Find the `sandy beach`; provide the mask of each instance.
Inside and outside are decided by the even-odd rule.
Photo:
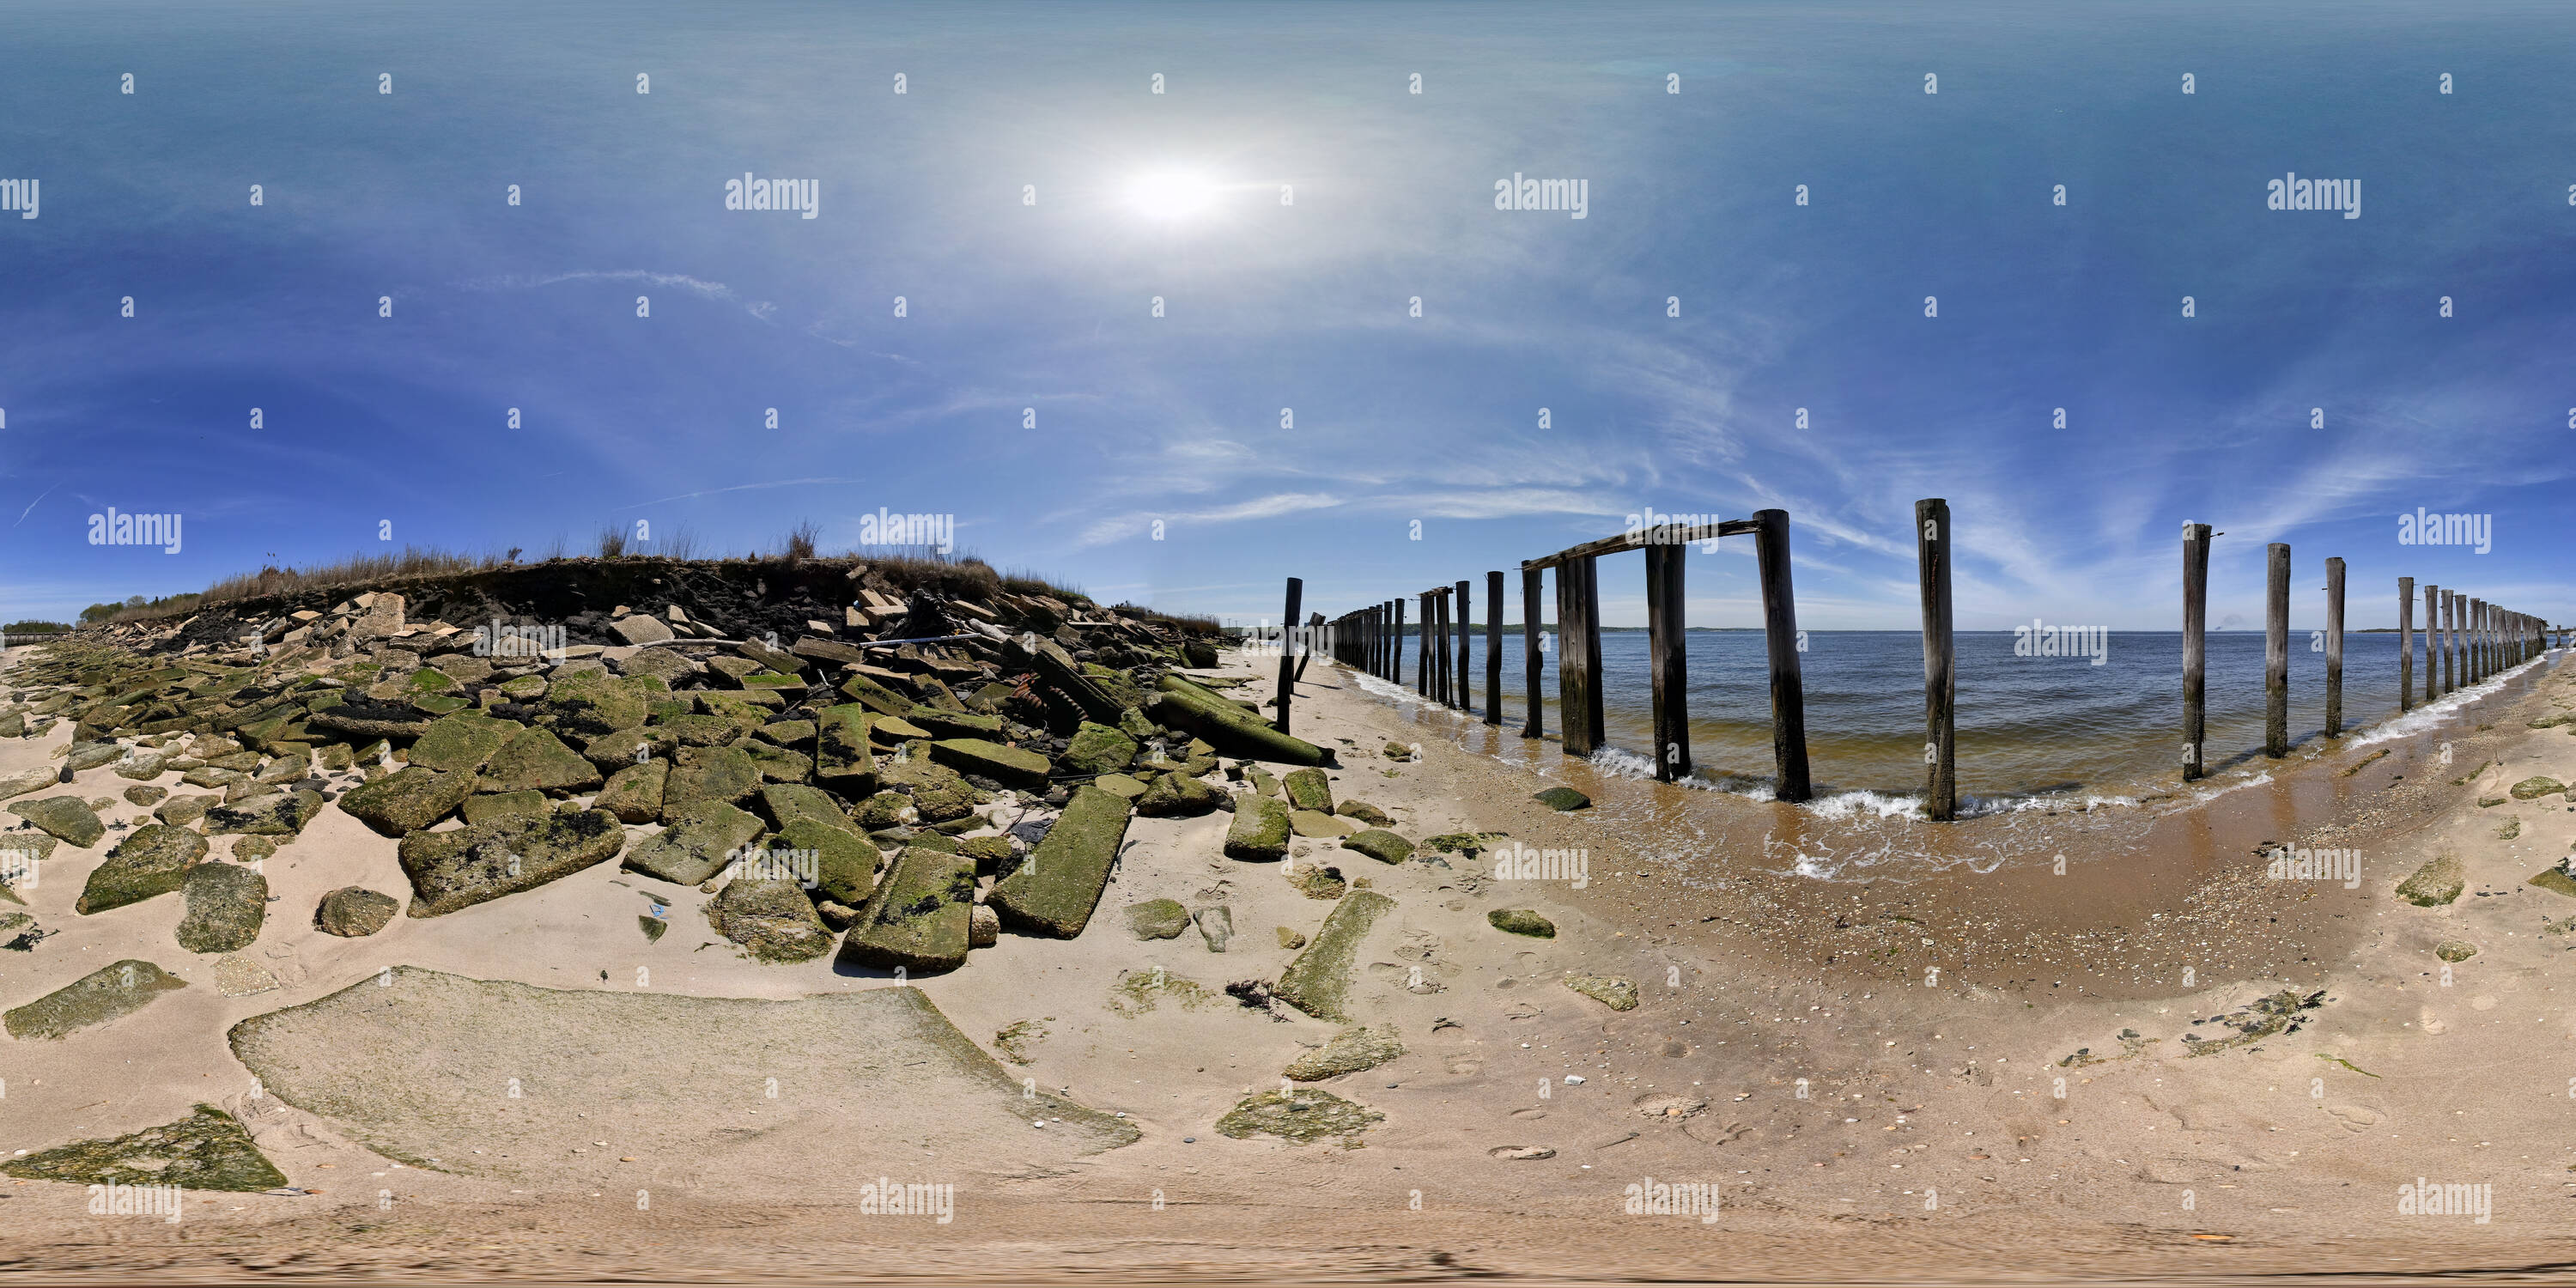
[[[1296,732],[1339,753],[1332,793],[1382,809],[1417,857],[1391,866],[1325,839],[1296,839],[1286,864],[1236,862],[1220,852],[1230,815],[1136,819],[1096,916],[1071,942],[1005,935],[967,970],[898,983],[884,972],[750,961],[707,927],[694,889],[668,897],[671,932],[647,943],[623,909],[653,892],[612,866],[364,939],[322,934],[309,910],[336,887],[403,888],[392,843],[334,808],[264,864],[275,905],[250,956],[276,986],[228,997],[206,958],[172,950],[176,898],[75,916],[88,851],[58,850],[25,900],[50,937],[0,962],[0,996],[13,1006],[123,957],[153,959],[189,985],[144,1013],[55,1042],[6,1043],[6,1154],[141,1130],[212,1103],[234,1114],[300,1195],[192,1194],[181,1221],[95,1219],[76,1185],[6,1183],[13,1270],[48,1280],[355,1274],[691,1281],[873,1277],[1346,1280],[1510,1274],[1571,1281],[1629,1278],[2372,1276],[2542,1267],[2565,1259],[2576,1149],[2557,1140],[2575,1023],[2549,984],[2576,902],[2524,883],[2576,843],[2566,798],[2510,799],[2514,782],[2576,779],[2576,741],[2530,722],[2576,709],[2576,683],[2553,654],[2416,735],[2312,752],[2273,781],[2191,808],[2062,832],[2118,838],[2068,861],[1827,882],[1782,862],[1820,826],[1796,808],[1625,779],[1322,663],[1298,690]],[[1392,1031],[1403,1055],[1311,1084],[1378,1117],[1307,1143],[1228,1137],[1217,1121],[1343,1027],[1227,995],[1229,982],[1275,981],[1335,905],[1300,886],[1322,867],[1394,901],[1361,942],[1346,1004],[1353,1023]],[[283,1035],[350,1109],[335,1116],[259,1093],[226,1036],[238,1022],[365,988],[384,989],[385,1018]],[[1008,1073],[998,1086],[957,1059],[911,1059],[855,995],[911,986]],[[1158,899],[1230,911],[1232,938],[1138,938],[1123,910]],[[953,1186],[950,1218],[851,1215],[878,1178]],[[2267,878],[2263,842],[2359,852],[2358,882]],[[779,1002],[772,1051],[725,1043],[709,998]],[[2399,1216],[2402,1185],[2491,1186],[2487,1216]],[[2438,908],[2399,901],[2394,885],[2439,853],[2461,860],[2466,891]],[[482,1012],[429,986],[448,976],[532,986]],[[48,763],[70,731],[0,743],[0,777]],[[1628,981],[1637,1001],[1623,1012],[1565,985],[1570,974]],[[1231,654],[1219,671],[1264,694],[1270,659]],[[1555,937],[1504,934],[1494,910],[1534,909]],[[379,1113],[416,1079],[444,1115]],[[1548,786],[1577,787],[1592,806],[1561,814],[1531,798]],[[101,766],[66,791],[108,798],[130,783]],[[1453,833],[1489,833],[1474,855],[1421,845]],[[583,1000],[679,1008],[604,1015]],[[117,800],[101,817],[131,823],[149,812]],[[1681,1193],[1682,1215],[1629,1211]]]

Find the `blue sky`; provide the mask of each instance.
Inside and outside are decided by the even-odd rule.
[[[2180,524],[2216,523],[2212,622],[2259,626],[2264,542],[2294,544],[2297,621],[2318,619],[2324,556],[2349,560],[2355,627],[2389,624],[2401,573],[2565,619],[2576,159],[2570,11],[2538,6],[1869,5],[624,5],[19,3],[12,5],[0,100],[0,177],[41,180],[40,218],[0,217],[0,620],[191,589],[232,572],[408,543],[535,552],[640,520],[729,549],[769,547],[800,518],[843,547],[874,510],[955,514],[959,548],[1117,598],[1246,618],[1275,613],[1285,574],[1328,613],[1472,576],[1619,529],[1631,512],[1793,513],[1802,624],[1823,629],[1914,625],[1913,500],[1945,495],[1956,512],[1960,627],[2047,621],[2162,630],[2177,625]],[[1690,556],[1692,625],[1757,621],[1749,541]],[[2416,508],[2492,515],[2491,552],[2399,545],[2396,515]],[[185,516],[182,553],[87,544],[88,517],[105,509]],[[2361,181],[2362,217],[2265,209],[2265,182],[2287,173]],[[817,181],[819,216],[725,210],[724,181],[743,174]],[[1587,215],[1494,209],[1497,178],[1583,178]],[[1601,575],[1609,623],[1643,622],[1642,570],[1622,557]],[[1140,204],[1140,179],[1179,174],[1200,209]]]

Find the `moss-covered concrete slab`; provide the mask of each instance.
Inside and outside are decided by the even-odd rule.
[[[1233,1139],[1248,1139],[1258,1135],[1273,1135],[1300,1145],[1330,1138],[1353,1138],[1383,1119],[1384,1115],[1317,1088],[1303,1087],[1284,1092],[1275,1090],[1258,1093],[1243,1100],[1218,1121],[1216,1131]]]
[[[440,772],[470,775],[481,769],[511,738],[524,730],[517,722],[496,718],[477,712],[462,712],[434,721],[410,750],[410,764]]]
[[[1562,981],[1568,988],[1600,1002],[1614,1011],[1627,1011],[1635,1009],[1639,1003],[1639,994],[1634,982],[1621,977],[1586,974],[1571,974]]]
[[[1130,815],[1128,801],[1087,784],[1076,790],[1064,811],[1021,866],[996,884],[987,900],[1006,928],[1019,933],[1069,939],[1080,936],[1096,907],[1127,831]]]
[[[1355,1026],[1344,1029],[1323,1046],[1303,1053],[1287,1066],[1282,1076],[1294,1081],[1313,1082],[1374,1068],[1403,1056],[1406,1052],[1395,1027],[1390,1024],[1375,1027]]]
[[[536,887],[617,857],[626,840],[624,829],[614,816],[601,811],[562,809],[541,816],[513,815],[447,832],[414,832],[400,843],[397,857],[415,892],[406,914],[415,918],[436,916]]]
[[[846,964],[922,974],[955,969],[964,964],[970,947],[970,924],[975,882],[972,859],[919,846],[906,847],[866,902],[845,937],[839,960]]]
[[[1240,794],[1235,799],[1236,809],[1223,844],[1223,851],[1228,857],[1243,861],[1274,862],[1285,857],[1292,830],[1290,812],[1284,803],[1273,797],[1256,794]]]
[[[477,776],[471,771],[439,771],[415,763],[345,792],[338,800],[338,807],[383,836],[398,838],[431,825],[450,815],[477,791]]]
[[[833,950],[833,936],[819,916],[813,902],[799,882],[787,879],[738,877],[728,882],[706,909],[706,915],[719,934],[741,946],[756,960],[771,963],[807,962]]]
[[[6,807],[9,812],[26,819],[38,829],[77,848],[90,848],[105,834],[105,826],[81,798],[69,794],[38,799],[16,801]]]
[[[230,953],[248,946],[256,939],[264,921],[268,889],[264,876],[249,868],[221,861],[195,864],[186,873],[181,888],[186,909],[175,935],[180,948],[199,954]]]
[[[2417,906],[2429,907],[2449,904],[2459,896],[2465,885],[2465,868],[2456,856],[2443,854],[2424,864],[2396,887],[2397,897]]]
[[[665,761],[653,760],[622,768],[613,773],[593,802],[593,807],[607,811],[629,824],[641,824],[657,820],[661,813],[669,765]]]
[[[287,1185],[287,1178],[259,1152],[246,1130],[234,1118],[211,1105],[198,1104],[189,1118],[121,1137],[75,1143],[0,1162],[0,1175],[81,1185],[176,1186],[180,1191],[259,1192]]]
[[[1290,772],[1283,777],[1282,783],[1292,809],[1313,811],[1329,815],[1334,812],[1334,802],[1328,776],[1321,768],[1301,768]]]
[[[1413,853],[1413,845],[1397,834],[1379,829],[1367,829],[1345,837],[1341,840],[1341,848],[1360,852],[1383,863],[1394,865],[1408,861]]]
[[[1362,941],[1380,917],[1394,908],[1396,901],[1373,890],[1354,890],[1337,902],[1321,928],[1282,974],[1273,994],[1308,1015],[1336,1022],[1347,1022],[1346,1005],[1352,970]]]
[[[488,794],[530,790],[552,793],[577,792],[599,787],[603,780],[601,772],[592,762],[568,746],[550,729],[528,728],[510,736],[509,740],[489,758],[480,772],[477,789]]]
[[[134,830],[90,873],[75,908],[82,916],[100,913],[180,889],[189,868],[203,858],[210,848],[206,839],[191,830],[152,823]]]
[[[757,763],[737,745],[703,748],[681,747],[663,788],[663,817],[666,824],[706,804],[742,805],[762,786],[762,777]]]
[[[60,1040],[84,1029],[106,1024],[144,1008],[167,992],[186,987],[185,983],[148,962],[130,958],[104,967],[30,1003],[7,1011],[0,1024],[16,1040]]]
[[[232,805],[216,806],[208,810],[204,820],[208,835],[295,836],[325,807],[320,794],[310,790],[299,790]]]
[[[1047,757],[1033,751],[977,738],[951,738],[933,742],[929,747],[933,759],[962,773],[990,778],[1007,786],[1036,791],[1044,791],[1052,766]]]
[[[316,912],[316,927],[327,933],[340,937],[355,938],[374,934],[386,927],[401,907],[400,901],[391,896],[361,887],[349,886],[330,892],[321,900]]]
[[[699,885],[722,869],[735,851],[757,839],[766,828],[758,817],[722,801],[708,801],[668,816],[672,820],[665,830],[638,843],[627,855],[622,866],[631,871],[685,885]]]

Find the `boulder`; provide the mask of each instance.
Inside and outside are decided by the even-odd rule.
[[[400,908],[400,902],[391,896],[357,886],[349,886],[331,892],[322,899],[316,911],[315,925],[326,933],[348,938],[364,937],[382,930]]]
[[[1334,815],[1301,808],[1290,810],[1291,824],[1295,835],[1312,839],[1348,838],[1361,830],[1353,824]]]
[[[783,829],[798,818],[808,818],[837,828],[850,829],[852,825],[849,817],[835,797],[814,787],[798,784],[772,784],[760,788],[756,810],[776,829]]]
[[[877,874],[883,866],[883,855],[874,842],[846,828],[809,817],[794,817],[777,830],[775,844],[791,850],[812,852],[816,857],[816,884],[812,892],[815,898],[853,908],[860,907],[875,887]]]
[[[1533,799],[1557,811],[1568,812],[1588,808],[1592,803],[1587,795],[1571,787],[1560,786],[1533,793]]]
[[[1139,749],[1138,743],[1119,729],[1084,720],[1070,742],[1061,760],[1070,773],[1096,776],[1123,771],[1134,761]]]
[[[81,916],[99,913],[180,889],[189,868],[199,862],[210,848],[205,838],[191,830],[162,824],[143,825],[125,837],[90,874],[75,907]]]
[[[577,792],[601,786],[602,772],[588,760],[568,746],[550,729],[529,727],[511,735],[506,743],[488,759],[478,776],[477,791],[499,793],[530,790],[553,793]]]
[[[441,772],[414,764],[349,790],[338,799],[339,808],[383,836],[399,838],[411,832],[427,828],[449,815],[474,794],[477,783],[473,772]]]
[[[1621,977],[1584,974],[1573,974],[1564,978],[1563,982],[1568,988],[1600,1002],[1613,1010],[1622,1012],[1634,1010],[1639,1002],[1639,994],[1634,982]]]
[[[721,871],[734,852],[758,838],[765,830],[760,819],[723,801],[702,801],[678,812],[665,811],[666,829],[638,843],[626,856],[623,866],[628,870],[684,885],[698,885]]]
[[[1363,801],[1345,800],[1336,804],[1335,815],[1356,819],[1370,827],[1391,828],[1393,824],[1392,818],[1373,805]]]
[[[1395,907],[1395,900],[1373,890],[1354,890],[1337,902],[1322,926],[1281,976],[1272,994],[1310,1016],[1337,1022],[1349,1021],[1345,1009],[1350,976],[1361,943],[1378,919]]]
[[[629,765],[611,775],[592,803],[594,808],[607,811],[629,825],[653,822],[660,817],[669,765],[660,759]]]
[[[665,780],[663,792],[663,818],[666,823],[700,805],[714,803],[737,806],[750,798],[763,782],[756,762],[737,746],[681,748]]]
[[[1392,865],[1404,863],[1413,855],[1413,845],[1395,833],[1379,829],[1369,829],[1344,837],[1340,848],[1357,851],[1381,862]]]
[[[523,731],[523,725],[476,712],[461,712],[433,721],[411,748],[410,765],[448,773],[471,775],[482,768],[513,736]]]
[[[2444,854],[2424,864],[2395,888],[2398,897],[2416,906],[2429,907],[2446,905],[2454,901],[2465,888],[2465,875],[2463,866],[2456,856]]]
[[[105,827],[86,803],[77,796],[62,795],[15,802],[7,806],[8,812],[27,819],[40,830],[77,848],[89,848],[105,834]]]
[[[1378,1027],[1352,1026],[1342,1030],[1323,1046],[1303,1053],[1284,1069],[1282,1077],[1299,1082],[1315,1082],[1380,1066],[1406,1054],[1396,1029],[1391,1024]]]
[[[475,904],[536,887],[616,857],[627,839],[618,819],[602,811],[561,809],[542,815],[512,815],[451,831],[421,831],[405,837],[398,848],[398,859],[415,893],[406,914],[416,918],[444,915]]]
[[[128,803],[139,807],[148,808],[155,806],[168,797],[169,793],[166,788],[148,785],[138,785],[125,789],[121,795]]]
[[[250,868],[223,862],[204,862],[187,870],[181,887],[186,910],[175,934],[179,946],[193,953],[232,953],[255,941],[264,921],[268,889],[264,876]]]
[[[839,691],[861,707],[880,714],[909,719],[914,713],[916,705],[913,701],[895,692],[865,675],[853,672],[846,678]]]
[[[605,670],[573,670],[559,666],[550,679],[541,707],[554,720],[556,728],[570,734],[601,734],[645,724],[650,702],[668,696],[668,685],[655,675],[614,676]]]
[[[1535,911],[1528,909],[1494,909],[1487,914],[1488,924],[1507,933],[1539,938],[1554,938],[1556,931],[1552,921]]]
[[[1179,773],[1167,773],[1159,776],[1134,797],[1136,813],[1150,817],[1197,817],[1212,812],[1221,804],[1223,794],[1202,780]],[[1133,783],[1123,775],[1112,775],[1096,781],[1094,785],[1126,796],[1111,779],[1121,779]]]
[[[1236,796],[1236,809],[1223,845],[1223,851],[1228,857],[1243,861],[1274,862],[1285,857],[1291,832],[1290,814],[1285,804],[1275,798],[1254,794]]]
[[[299,790],[292,793],[267,796],[237,805],[217,806],[206,811],[205,822],[208,835],[240,834],[244,835],[295,836],[320,812],[325,803],[319,794],[310,790]]]
[[[675,636],[671,629],[658,620],[649,616],[635,615],[618,619],[610,623],[610,628],[626,645],[639,646],[673,640]]]
[[[1226,952],[1233,934],[1230,909],[1221,905],[1199,908],[1192,916],[1207,950],[1216,953]]]
[[[916,846],[906,848],[866,903],[844,939],[839,959],[846,965],[921,973],[951,970],[963,965],[971,945],[971,925],[975,880],[970,859]]]
[[[0,776],[0,800],[6,800],[58,783],[61,778],[61,771],[49,766],[29,769],[18,773]]]
[[[1321,768],[1304,768],[1289,772],[1282,779],[1289,803],[1293,809],[1311,811],[1330,815],[1334,810],[1334,802],[1328,777]]]
[[[1138,940],[1165,940],[1177,938],[1192,922],[1188,910],[1177,901],[1166,898],[1128,905],[1123,911],[1131,934]]]
[[[466,824],[480,823],[511,814],[541,814],[549,808],[545,794],[534,789],[513,792],[476,795],[468,798],[461,811]]]
[[[0,1025],[15,1040],[59,1040],[81,1030],[105,1024],[142,1009],[167,992],[186,987],[185,983],[148,962],[129,958],[103,967],[76,981],[6,1013]]]
[[[1047,757],[1032,751],[976,738],[952,738],[933,742],[929,748],[933,759],[964,774],[979,775],[1010,786],[1035,791],[1045,791],[1051,766]]]
[[[815,776],[818,782],[848,795],[863,795],[875,790],[878,774],[873,754],[869,747],[866,708],[856,703],[830,706],[817,713]]]
[[[822,921],[813,902],[796,880],[737,878],[729,882],[707,908],[707,917],[720,935],[744,947],[755,960],[774,963],[792,963],[812,960],[833,950],[833,937]]]
[[[174,795],[154,808],[153,817],[163,823],[182,827],[200,820],[211,806],[220,802],[220,797],[212,795]]]
[[[1128,801],[1085,784],[1076,789],[1069,803],[1023,865],[995,884],[987,899],[1006,928],[1025,934],[1069,939],[1080,936],[1098,902],[1131,821]]]

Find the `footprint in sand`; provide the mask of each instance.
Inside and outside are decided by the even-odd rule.
[[[2362,1107],[2349,1105],[2331,1105],[2326,1108],[2331,1118],[2347,1131],[2361,1133],[2382,1119],[2378,1113]]]

